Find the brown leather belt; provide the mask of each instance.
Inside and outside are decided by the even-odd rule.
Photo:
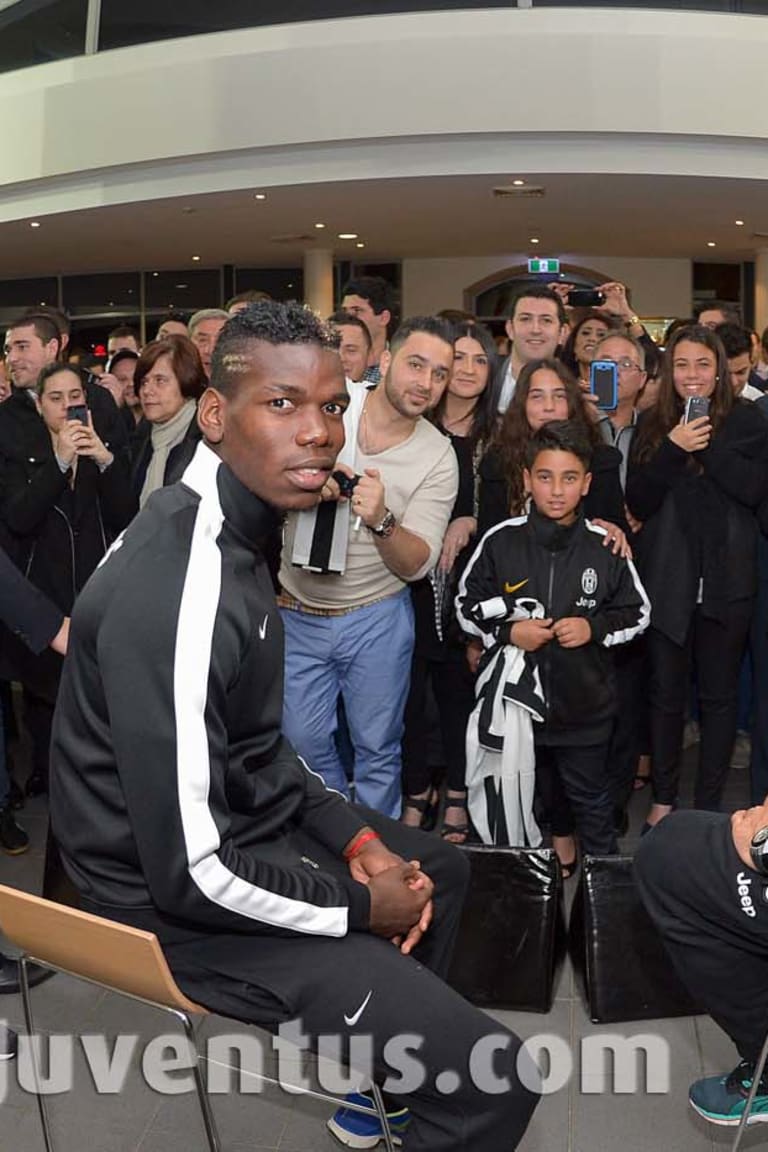
[[[363,604],[337,608],[320,608],[307,605],[282,590],[277,597],[279,607],[305,614],[323,617],[340,617],[390,598],[390,596],[378,597]]]

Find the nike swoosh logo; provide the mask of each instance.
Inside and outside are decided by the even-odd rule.
[[[505,593],[510,594],[522,588],[526,584],[528,583],[528,578],[527,578],[513,585],[508,584],[510,583],[505,582],[504,589]]]
[[[367,995],[356,1013],[349,1017],[344,1014],[344,1019],[346,1024],[351,1027],[355,1026],[361,1017],[371,998],[372,994],[372,989]]]
[[[266,636],[269,617],[266,614],[262,623],[258,628],[260,639],[264,640]]]

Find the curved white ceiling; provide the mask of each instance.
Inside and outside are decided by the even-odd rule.
[[[16,275],[21,251],[37,266],[25,220],[43,218],[56,268],[116,266],[114,249],[104,265],[103,239],[133,220],[154,237],[157,264],[177,263],[189,239],[176,216],[191,205],[199,222],[232,213],[248,259],[263,260],[275,230],[302,233],[322,209],[347,217],[357,203],[367,234],[381,257],[454,251],[457,227],[469,212],[481,218],[471,230],[476,254],[525,245],[529,224],[569,231],[571,249],[645,254],[650,236],[656,249],[690,253],[716,225],[739,213],[751,231],[717,239],[733,253],[750,250],[752,231],[768,230],[768,219],[760,219],[763,181],[768,177],[764,99],[768,18],[684,12],[571,9],[515,9],[398,15],[306,23],[189,38],[52,64],[0,77],[5,145],[0,156],[0,273]],[[547,183],[547,198],[517,216],[490,206],[490,185],[515,174]],[[271,189],[270,210],[277,202],[293,214],[253,216],[249,192],[256,187]],[[669,216],[686,221],[683,232],[664,223]],[[79,231],[79,251],[70,251]]]

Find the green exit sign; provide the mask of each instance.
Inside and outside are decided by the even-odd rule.
[[[534,273],[559,274],[560,270],[560,263],[559,259],[551,258],[546,259],[538,258],[532,258],[528,260],[528,269],[529,273]]]

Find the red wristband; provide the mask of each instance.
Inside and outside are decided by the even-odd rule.
[[[379,834],[371,828],[360,832],[343,854],[345,860],[350,861],[359,854],[363,846],[373,840],[380,840]]]

